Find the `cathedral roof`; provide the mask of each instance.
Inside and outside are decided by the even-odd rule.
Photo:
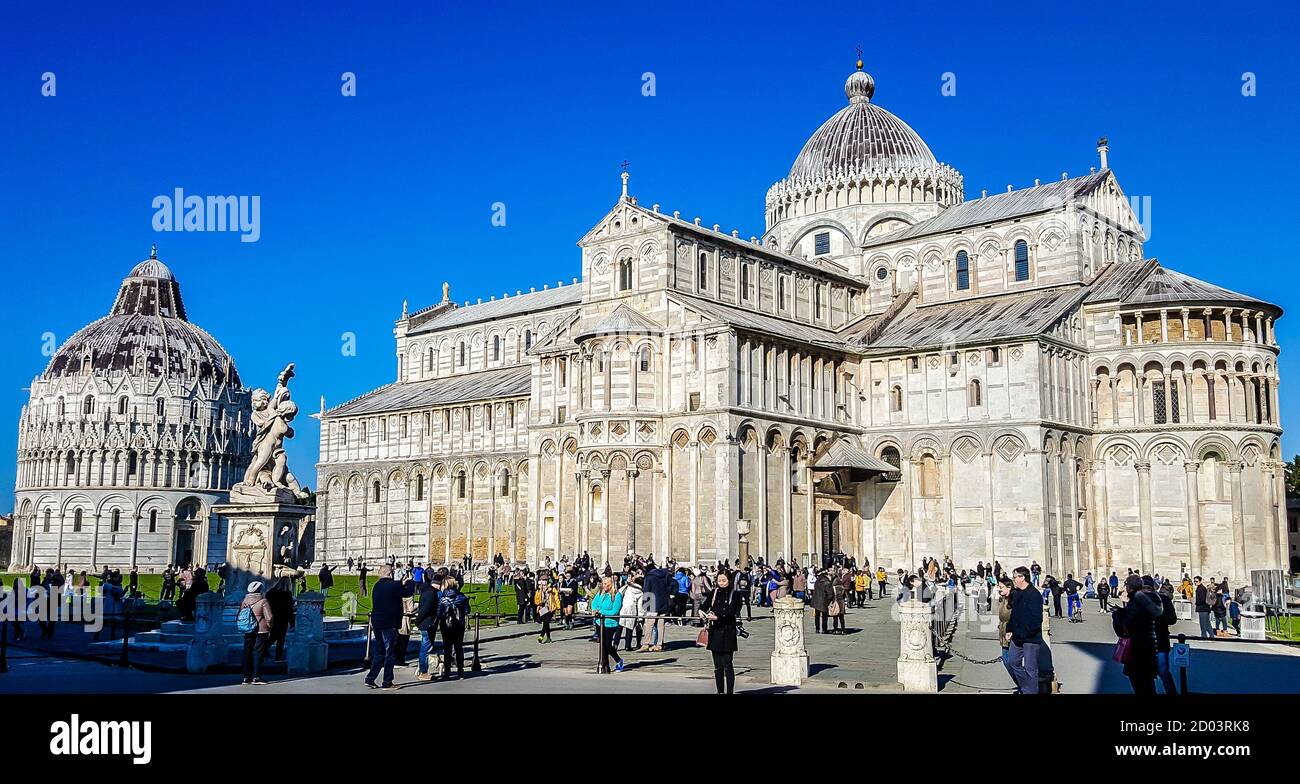
[[[989,297],[983,297],[921,307],[904,314],[885,327],[863,350],[938,348],[1037,335],[1043,332],[1082,301],[1087,291],[1077,286],[1064,287]]]
[[[663,326],[656,323],[625,305],[620,304],[613,312],[592,328],[582,330],[581,335],[641,334],[659,333],[663,331]]]
[[[833,331],[787,320],[674,291],[670,293],[672,298],[718,322],[734,326],[748,331],[766,334],[781,338],[792,339],[841,351],[845,350],[847,342]]]
[[[419,409],[466,402],[507,397],[520,397],[529,395],[531,384],[531,366],[526,364],[420,381],[388,384],[329,410],[324,414],[326,418]]]
[[[137,264],[123,281],[109,314],[76,332],[56,352],[44,373],[45,378],[71,376],[83,373],[147,375],[174,378],[205,378],[219,384],[226,380],[234,389],[240,386],[237,370],[224,348],[210,334],[188,321],[178,282],[169,268],[156,258],[156,250],[149,258]]]
[[[1089,193],[1104,181],[1110,174],[1108,168],[1085,176],[1062,180],[964,202],[947,208],[934,217],[915,224],[868,240],[863,247],[872,247],[937,234],[950,232],[973,226],[992,223],[1008,219],[1050,211]]]
[[[1166,267],[1153,258],[1139,261],[1129,261],[1112,264],[1100,273],[1090,287],[1086,302],[1119,301],[1122,306],[1172,304],[1176,305],[1218,304],[1229,303],[1281,312],[1278,307],[1253,297],[1229,290]]]
[[[788,176],[791,181],[807,181],[833,177],[859,170],[865,167],[897,170],[935,167],[938,163],[929,148],[916,132],[899,118],[871,102],[874,91],[874,82],[871,76],[861,70],[863,64],[859,60],[858,70],[850,75],[845,85],[845,93],[850,103],[822,124],[808,140],[794,162]]]
[[[572,284],[461,307],[449,308],[415,327],[407,334],[416,335],[479,322],[503,319],[580,303],[582,296],[582,284]]]

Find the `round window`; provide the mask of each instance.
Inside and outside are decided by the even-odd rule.
[[[888,275],[888,269],[884,267],[881,267],[876,270],[876,276],[877,280],[883,281],[887,279]]]

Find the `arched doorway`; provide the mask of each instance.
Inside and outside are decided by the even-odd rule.
[[[196,540],[196,533],[202,525],[202,505],[198,500],[188,499],[178,506],[175,514],[172,554],[172,563],[182,565],[194,563],[197,555]]]

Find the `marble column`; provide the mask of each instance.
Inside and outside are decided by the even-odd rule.
[[[1229,473],[1232,490],[1232,523],[1234,543],[1234,582],[1242,584],[1246,581],[1247,573],[1246,548],[1243,512],[1242,505],[1242,476],[1243,464],[1238,461],[1226,463],[1226,467]]]
[[[1201,566],[1201,529],[1198,476],[1201,464],[1200,460],[1186,460],[1184,464],[1185,472],[1186,496],[1190,554],[1189,569],[1193,576],[1200,574]]]
[[[793,562],[793,490],[791,482],[792,470],[792,449],[783,446],[782,451],[784,458],[782,486],[783,486],[783,496],[785,500],[783,512],[783,536],[782,541],[783,549],[782,556],[788,565]]]
[[[1138,475],[1139,485],[1139,517],[1141,536],[1142,569],[1144,573],[1150,573],[1154,570],[1153,523],[1151,516],[1151,490],[1150,481],[1151,463],[1143,461],[1136,463],[1135,467]]]
[[[690,465],[689,471],[690,489],[689,524],[689,541],[688,546],[689,562],[692,566],[698,563],[698,509],[699,487],[699,444],[696,440],[688,444]]]
[[[758,516],[758,538],[757,542],[758,556],[766,560],[769,556],[768,547],[768,448],[761,436],[755,453],[758,457],[757,508]]]
[[[603,469],[601,473],[603,488],[601,495],[601,562],[605,565],[609,565],[609,538],[610,522],[609,507],[612,488],[610,481],[612,473],[609,469]]]

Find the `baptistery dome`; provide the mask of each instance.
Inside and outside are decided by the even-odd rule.
[[[229,355],[212,336],[188,320],[178,282],[168,267],[156,257],[156,251],[151,257],[137,264],[123,281],[109,314],[78,331],[55,353],[44,374],[45,379],[90,373],[106,375],[125,374],[161,376],[191,377],[238,388],[240,384],[237,371]]]

